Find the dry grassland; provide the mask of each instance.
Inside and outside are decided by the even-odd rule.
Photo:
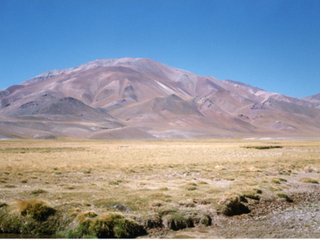
[[[92,220],[107,213],[116,212],[136,222],[148,231],[156,228],[176,230],[201,224],[208,227],[216,214],[233,215],[252,211],[251,201],[258,201],[262,199],[286,199],[289,203],[292,199],[288,190],[293,182],[304,184],[315,184],[319,181],[320,161],[320,140],[314,140],[206,140],[148,141],[106,141],[72,140],[4,140],[0,142],[0,206],[13,206],[17,199],[28,201],[44,201],[59,213],[69,223],[68,228],[75,229],[81,222],[81,214]],[[68,237],[82,237],[90,234],[83,230],[74,235],[69,233]],[[67,230],[62,227],[52,234],[67,236]],[[122,237],[128,235],[114,235]]]

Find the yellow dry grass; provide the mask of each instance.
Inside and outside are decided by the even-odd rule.
[[[49,202],[54,206],[70,203],[77,203],[82,211],[94,210],[99,214],[109,211],[119,211],[129,214],[141,214],[163,208],[187,207],[180,202],[206,203],[214,206],[225,193],[247,191],[260,188],[264,194],[274,194],[286,187],[286,178],[301,171],[316,172],[320,169],[320,141],[314,140],[262,140],[258,141],[221,139],[211,140],[178,140],[156,141],[102,141],[64,139],[60,140],[6,140],[0,142],[0,201],[7,202],[13,199],[41,199]],[[256,149],[255,146],[280,146],[283,148]],[[190,204],[191,208],[195,206]]]

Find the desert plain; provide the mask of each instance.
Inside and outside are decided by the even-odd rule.
[[[14,233],[26,236],[53,236],[57,238],[114,237],[167,238],[304,238],[320,236],[319,219],[320,139],[213,139],[134,141],[81,140],[64,138],[56,140],[1,140],[0,148],[0,232],[8,234]]]

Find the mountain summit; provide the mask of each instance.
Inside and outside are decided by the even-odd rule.
[[[46,72],[22,83],[0,91],[0,138],[41,138],[72,137],[102,139],[149,139],[192,138],[243,137],[311,137],[320,136],[320,99],[318,95],[300,99],[266,91],[249,85],[234,81],[228,80],[221,81],[213,77],[199,76],[193,73],[171,67],[153,60],[141,58],[124,58],[120,59],[105,59],[93,61],[74,68]]]

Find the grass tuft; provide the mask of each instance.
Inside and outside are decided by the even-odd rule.
[[[254,189],[254,191],[258,194],[262,194],[264,192],[260,189]]]
[[[280,180],[278,179],[272,179],[272,181],[270,182],[277,184],[281,184]]]
[[[80,213],[77,215],[77,220],[83,219],[86,218],[93,218],[97,216],[98,216],[96,212],[91,210],[92,211],[88,211]]]
[[[93,233],[96,237],[101,238],[110,238],[114,237],[121,238],[135,237],[142,233],[143,232],[143,228],[132,220],[128,219],[123,216],[119,214],[110,213],[104,215],[93,221],[89,229],[91,233]]]
[[[122,181],[120,180],[121,181],[118,180],[116,181],[109,181],[109,185],[120,185],[118,184]]]
[[[227,192],[219,201],[218,203],[217,210],[218,213],[221,214],[228,216],[238,215],[246,213],[249,213],[250,211],[246,206],[242,204],[240,200],[241,200],[240,196],[238,194],[230,192]]]
[[[163,222],[163,226],[168,229],[175,230],[175,231],[178,230],[194,226],[194,224],[191,218],[187,217],[185,217],[181,212],[177,212],[172,215],[167,215],[162,218]]]
[[[162,203],[161,202],[153,201],[149,203],[149,206],[152,208],[157,208],[162,206]]]
[[[21,200],[17,200],[17,206],[21,215],[24,216],[28,215],[32,217],[34,219],[38,221],[46,221],[49,216],[55,214],[56,210],[48,205],[48,204],[42,201],[38,200],[31,200],[27,201]]]
[[[280,198],[284,198],[287,199],[285,200],[289,202],[293,202],[293,201],[287,194],[283,193],[277,193],[277,196]]]
[[[260,196],[258,196],[256,191],[254,190],[246,190],[248,191],[244,191],[241,195],[240,193],[240,200],[243,201],[243,198],[247,198],[255,200],[260,200]]]
[[[47,193],[47,191],[40,189],[38,189],[33,191],[29,194],[34,195],[38,195],[43,193]]]
[[[199,181],[196,183],[200,184],[204,184],[202,185],[208,184],[206,181]]]
[[[8,206],[5,202],[1,201],[0,202],[0,208]]]
[[[243,148],[254,149],[262,150],[271,149],[275,149],[284,148],[281,146],[246,146]]]
[[[299,180],[301,181],[299,182],[308,183],[319,184],[318,180],[313,178],[303,178]]]
[[[211,226],[212,222],[212,220],[210,216],[209,215],[205,215],[201,218],[200,223],[201,224],[205,226]]]
[[[189,183],[185,186],[186,191],[187,190],[192,191],[197,189],[197,184],[196,184],[192,182],[191,182]]]

